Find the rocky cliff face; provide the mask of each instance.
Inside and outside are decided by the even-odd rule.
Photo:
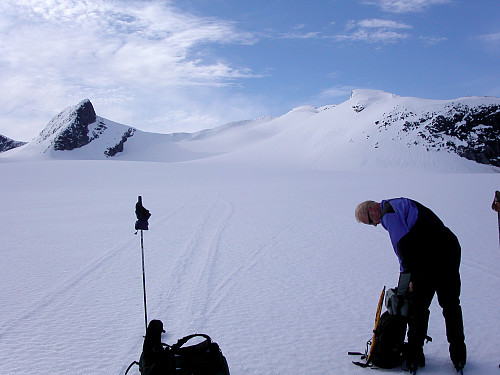
[[[59,151],[65,151],[63,158],[72,158],[66,152],[79,150],[80,154],[79,157],[94,159],[99,159],[103,157],[109,158],[125,150],[123,146],[128,139],[134,135],[135,129],[105,119],[96,115],[94,108],[90,100],[86,99],[75,106],[68,107],[50,121],[45,128],[33,142],[42,154],[55,151],[60,157],[64,154]],[[81,150],[92,143],[92,147],[88,148],[85,152],[85,156],[81,156]]]
[[[72,150],[87,145],[92,139],[89,135],[89,125],[93,124],[96,120],[96,114],[90,100],[86,99],[81,102],[76,106],[67,108],[52,120],[40,134],[38,142],[50,141],[50,146],[57,151]]]
[[[400,132],[411,133],[416,133],[417,137],[412,138],[414,144],[422,143],[429,150],[441,151],[446,150],[482,164],[500,166],[500,105],[495,104],[474,106],[457,102],[443,107],[438,111],[416,113],[405,108],[396,108],[388,114],[384,114],[383,118],[376,122],[380,130],[396,125],[401,127]]]
[[[461,156],[479,163],[500,166],[500,106],[496,105],[471,107],[464,105],[456,105],[449,109],[444,115],[440,115],[435,118],[429,129],[433,134],[440,134],[455,138],[447,143],[448,148]]]
[[[2,135],[0,135],[0,152],[2,152],[15,148],[19,147],[25,144],[26,144],[26,142],[16,141]]]
[[[89,137],[89,125],[96,122],[96,115],[92,103],[88,100],[80,102],[80,106],[76,109],[73,121],[70,125],[65,128],[54,141],[54,149],[59,151],[70,150],[81,147],[91,142],[91,137]]]

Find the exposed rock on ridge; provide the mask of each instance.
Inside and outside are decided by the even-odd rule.
[[[106,157],[112,157],[116,155],[116,154],[124,151],[124,144],[127,140],[128,138],[132,137],[136,130],[133,128],[129,128],[122,136],[121,140],[114,146],[109,148],[104,151],[104,155],[106,155]]]
[[[80,102],[80,106],[75,110],[75,117],[72,124],[67,127],[56,139],[54,143],[54,149],[59,151],[66,150],[70,150],[81,147],[91,142],[91,138],[89,136],[89,125],[96,122],[96,115],[92,103],[88,100]]]
[[[9,138],[2,135],[0,135],[0,152],[2,152],[19,147],[27,143],[28,142],[16,141],[14,140]]]
[[[381,130],[404,120],[401,130],[407,133],[416,132],[417,137],[411,139],[421,139],[421,143],[425,145],[428,150],[433,149],[437,151],[444,150],[450,151],[468,159],[484,164],[500,166],[500,106],[496,104],[472,106],[460,103],[454,103],[446,106],[440,112],[426,112],[417,114],[404,108],[397,108],[392,112],[384,116],[382,120],[376,122]],[[420,142],[412,140],[415,145]]]
[[[97,117],[92,104],[89,99],[85,99],[76,106],[67,108],[54,118],[40,134],[38,141],[40,143],[49,139],[51,147],[53,144],[53,149],[57,151],[72,150],[87,145],[92,141],[93,137],[89,136],[89,125],[96,122]]]

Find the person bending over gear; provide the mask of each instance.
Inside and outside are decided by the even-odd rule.
[[[457,238],[430,209],[415,201],[407,198],[394,198],[380,202],[366,201],[358,205],[355,211],[355,216],[358,222],[376,226],[380,223],[388,231],[395,252],[399,260],[401,272],[411,273],[410,290],[412,305],[409,321],[407,365],[411,371],[426,365],[423,351],[423,345],[427,332],[431,301],[436,293],[445,321],[447,339],[449,343],[450,357],[456,369],[460,370],[466,365],[466,349],[460,295],[461,283],[459,270],[461,257],[461,248]]]

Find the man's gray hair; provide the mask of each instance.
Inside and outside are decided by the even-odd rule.
[[[377,202],[370,200],[360,203],[356,208],[355,211],[355,217],[357,221],[357,222],[361,222],[361,217],[367,217],[368,207],[375,204],[376,206]]]

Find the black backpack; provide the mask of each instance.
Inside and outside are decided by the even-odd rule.
[[[389,311],[385,311],[381,316],[378,326],[375,332],[375,338],[370,358],[371,364],[380,368],[389,369],[401,366],[405,358],[405,340],[407,324],[407,319],[399,315],[392,315]]]
[[[405,353],[406,345],[405,340],[407,328],[409,303],[408,298],[408,287],[410,279],[410,274],[401,273],[399,280],[398,287],[393,289],[388,290],[385,294],[385,302],[387,310],[379,317],[382,299],[382,295],[379,303],[379,307],[377,313],[376,324],[374,331],[373,338],[367,342],[367,349],[365,353],[353,352],[348,353],[352,355],[362,355],[361,359],[365,359],[366,362],[352,362],[360,367],[371,367],[375,366],[380,368],[389,369],[401,366],[405,358]]]
[[[179,339],[177,343],[171,346],[161,343],[161,333],[164,332],[162,322],[158,320],[152,320],[148,326],[144,340],[143,349],[139,362],[132,362],[125,372],[126,375],[134,364],[139,364],[139,370],[142,375],[230,375],[226,358],[223,355],[217,343],[212,341],[208,335],[202,334],[194,334]],[[189,341],[196,338],[202,338],[203,340],[197,344],[186,346]]]
[[[177,343],[170,347],[168,351],[169,356],[173,357],[173,362],[175,366],[175,370],[174,374],[181,375],[229,375],[229,370],[226,358],[223,355],[217,343],[213,342],[209,336],[204,334],[193,334],[180,339]],[[188,341],[199,336],[204,340],[197,344],[189,346],[184,346]]]

